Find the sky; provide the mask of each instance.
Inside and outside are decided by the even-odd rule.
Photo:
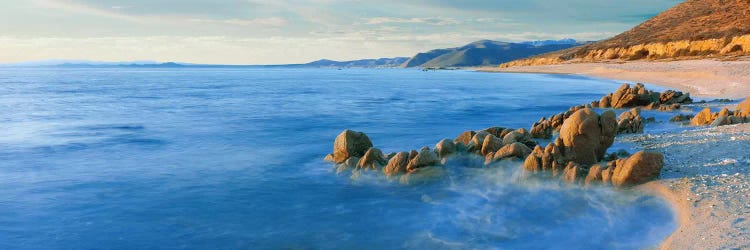
[[[323,58],[337,60],[407,56],[437,48],[457,47],[477,40],[522,41],[573,38],[579,40],[599,40],[616,35],[681,2],[677,0],[470,0],[459,1],[439,0],[374,0],[368,1],[350,0],[59,0],[1,0],[3,6],[0,10],[0,63],[53,59],[83,59],[103,61],[126,61],[145,60],[219,64],[280,64],[309,62]]]

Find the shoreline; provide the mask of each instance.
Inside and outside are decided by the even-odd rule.
[[[657,247],[661,249],[685,249],[750,248],[750,162],[750,156],[740,150],[750,144],[750,123],[718,127],[696,127],[684,131],[665,134],[642,134],[625,138],[645,150],[652,150],[664,153],[666,162],[659,179],[636,187],[640,191],[661,197],[672,206],[678,227]],[[579,75],[629,82],[635,81],[688,92],[695,98],[724,98],[741,99],[750,96],[750,61],[690,60],[686,61],[607,63],[586,63],[502,68],[475,68],[481,72]],[[724,105],[716,104],[710,106],[715,107]]]
[[[473,68],[477,71],[493,73],[526,73],[549,74],[563,74],[580,75],[610,79],[621,81],[647,83],[691,93],[691,96],[703,98],[746,98],[750,92],[750,60],[744,58],[734,61],[721,61],[708,59],[677,61],[637,61],[633,62],[573,63],[550,65],[513,67],[509,68],[489,67]]]

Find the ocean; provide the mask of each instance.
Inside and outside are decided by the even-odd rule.
[[[355,175],[339,172],[322,158],[332,152],[334,139],[344,128],[365,132],[383,152],[404,151],[433,145],[443,138],[453,138],[464,131],[497,126],[528,129],[537,120],[566,110],[571,106],[587,103],[617,89],[619,82],[566,75],[520,74],[496,74],[465,71],[424,71],[403,69],[203,68],[0,68],[0,248],[5,249],[517,249],[631,249],[657,245],[676,228],[673,212],[665,200],[633,191],[567,186],[554,181],[529,180],[518,177],[520,162],[505,162],[499,166],[483,167],[470,161],[448,161],[444,176],[418,183],[402,184],[373,171]]]

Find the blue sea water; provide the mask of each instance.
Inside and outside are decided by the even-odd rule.
[[[522,74],[495,74],[460,71],[427,72],[399,69],[347,69],[199,68],[175,69],[139,68],[0,68],[0,248],[5,249],[298,249],[438,249],[597,248],[630,249],[656,245],[674,230],[675,224],[669,204],[658,198],[633,192],[598,188],[586,189],[549,182],[518,179],[518,162],[508,162],[488,169],[457,161],[448,162],[444,178],[417,184],[401,184],[372,171],[358,176],[336,173],[334,167],[321,159],[332,150],[334,137],[346,128],[368,133],[374,144],[385,152],[410,150],[433,145],[442,138],[452,138],[462,132],[496,126],[529,128],[535,120],[599,98],[619,86],[617,82],[573,76]]]

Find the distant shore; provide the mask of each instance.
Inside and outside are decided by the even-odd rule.
[[[750,157],[745,150],[750,143],[750,124],[737,125],[708,128],[698,128],[676,133],[640,135],[626,139],[646,149],[662,152],[665,156],[665,167],[662,171],[660,179],[640,186],[640,190],[664,197],[674,206],[679,227],[661,244],[660,249],[689,249],[750,248],[750,166]],[[726,98],[741,99],[750,96],[750,60],[746,59],[734,61],[699,60],[656,62],[597,63],[585,63],[503,68],[479,68],[478,71],[489,72],[566,74],[584,75],[633,82],[654,84],[689,92],[693,96],[703,98]],[[722,104],[711,104],[710,107],[719,108]],[[728,105],[731,111],[735,105]]]
[[[574,63],[553,65],[514,67],[509,68],[489,67],[475,68],[484,72],[531,73],[570,74],[584,75],[633,82],[639,82],[659,85],[683,91],[690,92],[692,96],[707,98],[744,98],[750,95],[750,58],[745,58],[734,61],[722,61],[706,59],[700,60],[670,61],[642,61],[619,63]]]

